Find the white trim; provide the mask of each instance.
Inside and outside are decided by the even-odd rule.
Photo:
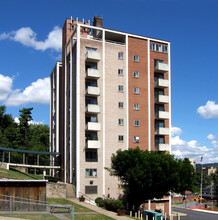
[[[126,35],[126,57],[125,55],[126,61],[126,68],[125,72],[126,74],[125,73],[126,79],[126,106],[125,104],[126,110],[126,123],[127,121],[126,126],[126,148],[128,151],[129,147],[129,101],[128,86],[128,79],[129,81],[128,77],[129,73],[128,72],[128,35]]]
[[[151,151],[151,105],[150,101],[151,103],[150,98],[151,94],[150,93],[150,73],[151,75],[150,66],[150,41],[148,38],[147,54],[148,52],[147,58],[148,56],[148,151]]]
[[[171,216],[172,210],[172,204],[171,195],[169,195],[169,216]]]
[[[77,47],[76,56],[76,197],[79,197],[80,187],[80,26],[81,25],[77,24],[77,42],[76,49]]]
[[[70,147],[69,151],[70,153],[70,158],[69,156],[70,160],[69,162],[70,164],[70,183],[72,183],[72,159],[73,161],[72,154],[73,143],[72,140],[72,131],[73,127],[72,122],[73,121],[72,118],[73,114],[72,111],[73,107],[72,102],[73,104],[72,99],[73,99],[72,94],[73,91],[72,90],[73,81],[72,80],[72,62],[73,64],[72,57],[72,48],[73,42],[71,37],[70,50],[70,121],[69,119],[70,127],[70,134],[69,132],[70,140],[70,145],[69,143]]]
[[[60,71],[59,73],[60,66],[61,66],[63,65],[59,62],[57,62],[57,66],[56,81],[56,152],[59,152],[60,151],[59,146],[59,99],[60,97],[59,98],[60,82],[59,80],[60,76]]]
[[[168,86],[169,92],[168,90],[169,94],[169,128],[170,132],[169,139],[170,153],[171,155],[171,57],[170,42],[168,45],[168,63],[169,69],[168,73],[169,87]]]
[[[66,157],[67,141],[67,99],[68,101],[67,96],[67,62],[66,64],[67,60],[67,47],[65,47],[65,95],[64,93],[65,99],[64,98],[65,106],[65,115],[64,119],[65,123],[64,122],[65,126],[64,137],[65,137],[64,144],[64,182],[66,183]]]
[[[49,151],[52,152],[54,147],[54,144],[52,140],[53,138],[53,134],[54,136],[52,129],[53,131],[52,121],[53,123],[52,119],[54,106],[53,103],[53,81],[54,75],[53,77],[54,73],[54,70],[53,70],[50,76],[50,126],[49,135],[50,133],[49,138]],[[50,162],[52,158],[51,155],[49,156],[50,160]],[[51,174],[51,170],[49,170],[50,176]],[[51,161],[50,164],[51,166]]]
[[[103,91],[102,95],[103,103],[102,102],[103,106],[103,132],[102,136],[103,140],[102,151],[103,156],[102,159],[102,163],[103,177],[102,182],[103,180],[103,190],[102,194],[105,195],[106,191],[105,170],[105,139],[105,32],[103,29],[102,36],[103,39],[102,44],[102,58],[103,62],[102,67],[102,75],[103,87]]]

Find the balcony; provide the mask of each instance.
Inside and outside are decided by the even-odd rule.
[[[100,143],[101,145],[100,141],[94,140],[88,140],[86,144],[86,148],[91,149],[100,149]]]
[[[159,127],[161,128],[156,129],[155,132],[156,135],[169,135],[169,128]]]
[[[156,79],[155,82],[155,87],[158,88],[168,88],[169,86],[169,80],[163,79]]]
[[[95,114],[101,113],[100,112],[100,106],[96,104],[88,104],[86,107],[86,113]]]
[[[88,68],[87,70],[86,77],[92,79],[96,79],[100,78],[100,71],[96,69]]]
[[[158,119],[169,119],[169,112],[161,111],[159,111],[159,112],[155,114],[155,118]]]
[[[169,71],[169,65],[164,63],[157,62],[155,66],[155,72],[158,72],[163,73]]]
[[[155,103],[161,103],[165,104],[169,103],[169,96],[161,95],[157,95],[159,96],[155,96]]]
[[[159,144],[159,151],[170,151],[170,145],[168,144]]]
[[[91,131],[100,131],[101,129],[101,124],[96,122],[88,122],[86,125],[86,130]]]
[[[86,62],[91,62],[98,63],[96,62],[100,61],[101,57],[99,52],[95,51],[87,51],[86,54]]]
[[[88,86],[86,90],[86,95],[89,96],[99,96],[100,94],[100,89],[97,87],[92,86]]]

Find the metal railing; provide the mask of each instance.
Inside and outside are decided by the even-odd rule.
[[[10,212],[10,217],[12,217],[12,212],[15,211],[39,211],[37,210],[43,211],[41,210],[48,211],[50,207],[50,213],[54,213],[56,208],[68,209],[67,210],[67,212],[72,214],[72,220],[74,220],[74,205],[65,205],[50,203],[43,201],[25,198],[19,197],[10,196],[6,195],[0,195],[0,211],[2,207],[3,209],[4,207],[4,211],[11,211]],[[23,205],[20,210],[16,210],[17,207],[16,204],[23,204]],[[39,206],[41,206],[41,208],[36,208]],[[23,208],[24,210],[21,209]]]
[[[94,205],[96,205],[95,201],[91,198],[84,194],[80,192],[79,193],[79,198],[83,197],[83,199],[84,197],[87,202],[88,203]]]

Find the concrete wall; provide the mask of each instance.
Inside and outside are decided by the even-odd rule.
[[[46,198],[66,198],[66,184],[60,183],[54,183],[48,182],[46,185]]]

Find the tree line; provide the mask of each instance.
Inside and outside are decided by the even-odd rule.
[[[10,148],[23,150],[40,151],[44,151],[49,152],[49,129],[48,125],[37,124],[33,124],[29,123],[33,120],[32,116],[32,112],[33,108],[23,108],[19,110],[19,116],[18,121],[20,122],[15,122],[15,120],[11,114],[6,114],[6,108],[3,104],[0,108],[0,147]],[[11,152],[10,154],[11,162],[16,163],[23,163],[23,157],[21,153]],[[41,164],[45,165],[49,164],[49,155],[40,155],[40,160]],[[27,158],[27,163],[36,163],[36,154],[29,154]],[[3,161],[3,150],[0,153],[0,161]],[[7,151],[4,156],[4,160],[8,160],[7,159],[8,155]]]

